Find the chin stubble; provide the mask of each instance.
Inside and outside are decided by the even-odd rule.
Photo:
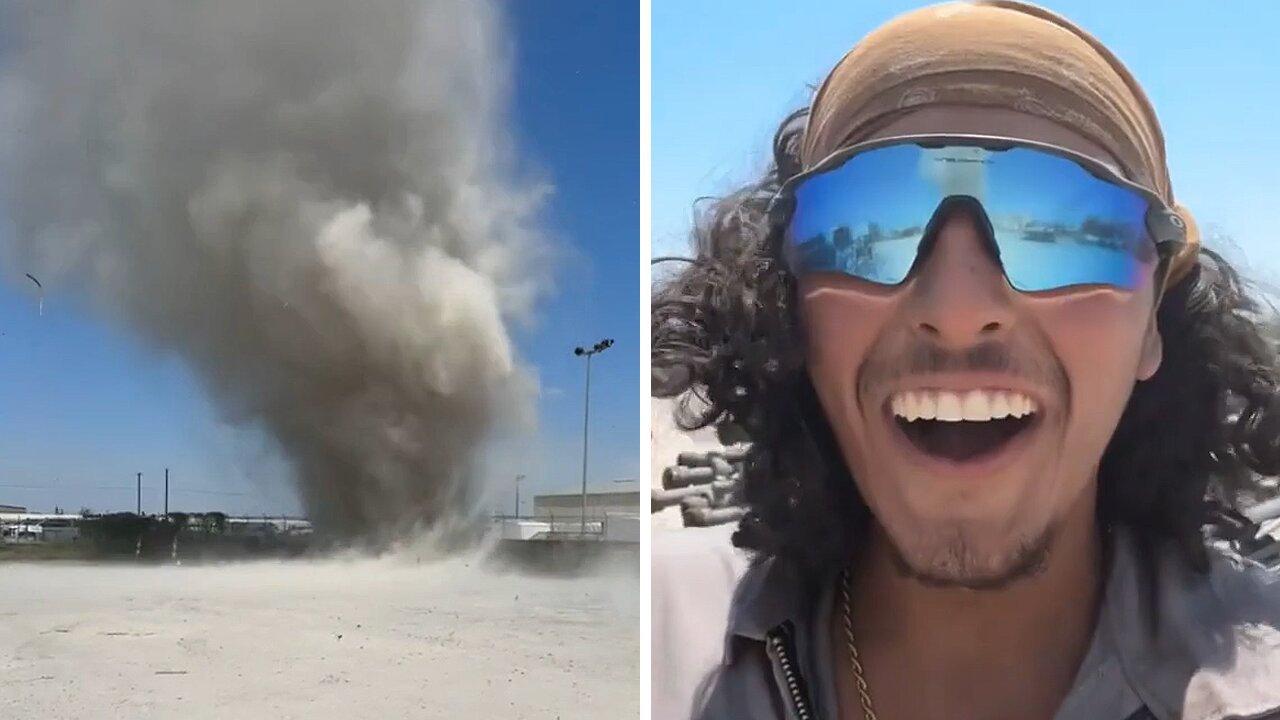
[[[993,572],[974,563],[974,554],[963,537],[957,537],[934,555],[932,560],[923,567],[916,567],[908,560],[896,543],[889,543],[892,562],[899,575],[928,587],[980,591],[994,591],[1004,589],[1016,582],[1034,577],[1045,570],[1054,533],[1051,527],[1039,535],[1018,545]]]

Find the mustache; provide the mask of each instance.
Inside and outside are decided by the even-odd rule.
[[[891,384],[904,377],[934,374],[971,372],[1000,373],[1059,390],[1066,388],[1065,372],[1059,364],[1028,359],[1027,354],[1015,352],[1007,343],[990,341],[957,350],[942,347],[932,342],[917,342],[902,352],[869,359],[864,367],[861,384],[864,392],[871,387]]]
[[[991,342],[973,346],[959,351],[952,351],[933,344],[918,344],[909,349],[898,365],[905,374],[924,374],[950,372],[1004,372],[1018,375],[1022,369],[1008,346],[1002,343]]]

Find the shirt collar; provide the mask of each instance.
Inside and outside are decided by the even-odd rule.
[[[1206,574],[1193,572],[1171,552],[1157,554],[1154,576],[1146,571],[1129,535],[1118,535],[1116,561],[1107,587],[1102,621],[1109,623],[1117,654],[1135,691],[1158,717],[1180,717],[1189,720],[1218,720],[1228,718],[1257,718],[1280,711],[1280,579],[1280,575],[1216,545],[1209,547],[1210,569]]]

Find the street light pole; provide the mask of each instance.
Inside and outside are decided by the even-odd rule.
[[[584,402],[583,456],[582,461],[582,483],[580,536],[586,536],[588,451],[589,426],[590,373],[592,356],[610,348],[614,343],[613,339],[606,338],[598,342],[591,348],[576,347],[574,353],[578,356],[585,356],[586,360]]]
[[[525,475],[521,474],[515,477],[515,517],[518,521],[520,517],[520,481],[525,478]]]

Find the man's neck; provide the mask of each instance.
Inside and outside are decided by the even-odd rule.
[[[1090,508],[1087,517],[1069,521],[1059,528],[1042,571],[993,591],[930,587],[900,573],[885,538],[875,530],[855,574],[852,593],[852,628],[874,701],[881,717],[1023,718],[1050,717],[1067,694],[1092,639],[1102,581],[1102,543]],[[832,621],[841,688],[841,706],[844,718],[859,718],[857,696],[846,697],[854,686],[840,602]]]

